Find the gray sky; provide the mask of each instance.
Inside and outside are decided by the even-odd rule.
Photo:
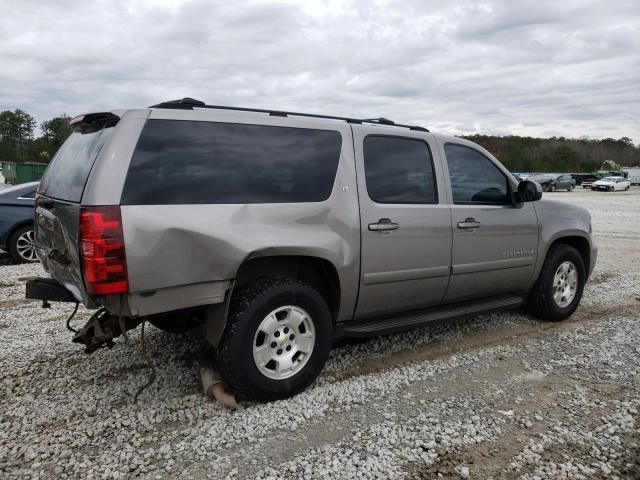
[[[0,22],[0,110],[24,108],[40,122],[63,112],[73,115],[89,111],[143,106],[188,95],[215,104],[272,108],[360,117],[384,116],[398,122],[417,123],[439,132],[550,136],[629,137],[640,144],[640,1],[449,1],[411,0],[397,1],[210,1],[194,0],[134,1],[2,0]]]

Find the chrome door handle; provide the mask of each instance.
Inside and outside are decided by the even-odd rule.
[[[376,231],[385,232],[395,230],[399,228],[399,224],[393,222],[387,218],[382,218],[376,223],[372,223],[368,225],[368,230],[372,231]]]
[[[457,227],[461,229],[465,229],[468,231],[472,231],[477,228],[481,226],[480,222],[477,222],[474,218],[468,217],[470,218],[467,218],[463,221],[457,223]]]

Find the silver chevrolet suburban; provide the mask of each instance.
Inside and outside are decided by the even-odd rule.
[[[140,109],[87,114],[71,120],[72,134],[51,162],[41,182],[36,201],[36,252],[50,278],[29,279],[25,296],[42,300],[75,302],[97,311],[73,339],[90,351],[115,344],[112,339],[146,321],[171,332],[200,326],[207,343],[214,347],[218,368],[239,395],[261,401],[288,397],[310,385],[322,369],[335,338],[379,335],[438,321],[526,305],[531,314],[554,322],[569,317],[579,305],[585,283],[595,264],[597,251],[592,241],[590,215],[585,209],[541,198],[541,186],[531,181],[518,182],[486,149],[464,139],[431,133],[423,127],[400,125],[386,119],[358,119],[266,110],[215,106],[187,98]]]

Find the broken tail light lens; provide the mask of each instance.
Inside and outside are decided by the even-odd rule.
[[[97,207],[82,207],[80,217],[80,252],[86,289],[89,294],[103,295],[124,293],[128,293],[128,279],[123,231],[120,208],[119,206],[99,206]]]

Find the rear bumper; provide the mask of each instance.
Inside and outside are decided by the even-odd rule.
[[[78,301],[70,291],[53,279],[47,278],[35,277],[27,280],[25,294],[25,298],[30,299],[41,300],[45,303],[49,301],[60,302],[78,303]]]

